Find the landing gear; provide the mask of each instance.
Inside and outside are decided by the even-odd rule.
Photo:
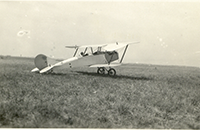
[[[99,69],[98,67],[97,73],[100,74],[105,74],[105,72],[106,68],[104,67],[100,67]]]
[[[116,70],[112,68],[111,67],[108,71],[108,75],[113,76],[117,75],[116,74]]]
[[[105,74],[106,71],[107,73],[107,74],[111,76],[115,76],[116,74],[116,70],[113,68],[106,69],[105,67],[100,67],[97,69],[97,73],[100,74]]]

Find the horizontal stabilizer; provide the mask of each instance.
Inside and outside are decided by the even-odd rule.
[[[96,64],[94,65],[88,66],[92,68],[93,67],[109,67],[120,66],[122,64]]]
[[[35,68],[30,71],[32,72],[39,72],[39,69],[37,68]]]
[[[44,73],[47,72],[53,68],[55,66],[49,66],[45,68],[40,71],[40,73]]]

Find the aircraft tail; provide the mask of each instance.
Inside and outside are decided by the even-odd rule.
[[[40,54],[36,56],[34,60],[35,66],[40,70],[41,70],[49,66],[51,66],[57,63],[57,62],[59,62],[54,59],[48,57],[43,54]]]

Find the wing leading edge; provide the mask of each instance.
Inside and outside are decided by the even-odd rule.
[[[107,44],[102,44],[98,45],[88,45],[76,46],[78,45],[72,46],[64,46],[67,48],[75,48],[73,49],[82,48],[89,48],[102,47],[107,46]]]
[[[140,43],[136,41],[134,42],[118,43],[118,42],[112,44],[108,44],[104,47],[103,48],[104,50],[109,51],[114,51],[122,48],[127,46],[127,45]]]

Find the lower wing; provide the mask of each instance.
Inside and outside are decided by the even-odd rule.
[[[94,64],[96,65],[92,65],[88,66],[92,68],[93,67],[109,67],[120,66],[122,64]]]

